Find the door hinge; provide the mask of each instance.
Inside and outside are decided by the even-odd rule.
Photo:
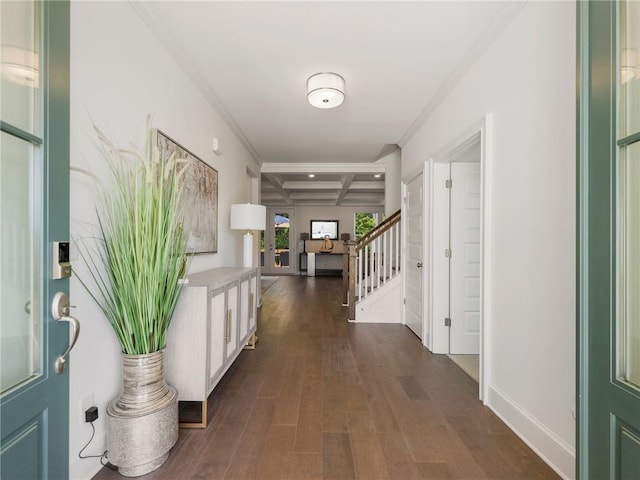
[[[444,321],[445,323],[443,324],[447,327],[451,327],[451,318],[445,318]]]
[[[452,256],[452,252],[450,248],[446,248],[448,249],[445,249],[445,256],[446,258],[450,258]]]
[[[406,298],[403,299],[403,304],[406,305]]]
[[[450,189],[452,188],[452,179],[449,179],[445,181],[445,188]]]

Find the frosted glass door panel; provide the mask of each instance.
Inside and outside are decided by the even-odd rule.
[[[640,143],[636,143],[622,150],[621,171],[621,215],[620,222],[621,250],[619,264],[620,272],[620,296],[621,300],[619,330],[621,335],[619,352],[620,360],[620,379],[640,387]]]
[[[33,206],[37,204],[34,197],[39,190],[32,188],[36,181],[35,155],[37,151],[33,145],[3,132],[0,137],[1,145],[0,188],[0,211],[1,215],[0,232],[0,260],[2,265],[0,281],[1,308],[0,327],[0,366],[1,376],[0,385],[2,393],[20,383],[39,374],[40,312],[38,283],[33,280],[39,278],[39,272],[35,272],[35,266],[40,264],[34,253],[40,249],[35,243],[34,220],[36,213]]]
[[[640,2],[634,1],[620,2],[620,17],[621,21],[619,43],[620,86],[619,125],[618,139],[620,147],[619,152],[619,206],[618,221],[619,227],[618,282],[618,293],[619,303],[617,344],[618,378],[640,389],[640,143],[637,136],[640,131]]]
[[[40,136],[39,127],[40,123],[37,112],[40,112],[40,65],[39,10],[33,1],[14,1],[10,2],[2,1],[0,5],[0,34],[1,96],[0,109],[2,121],[36,136]]]

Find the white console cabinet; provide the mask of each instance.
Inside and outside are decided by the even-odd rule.
[[[185,421],[180,426],[207,427],[207,398],[246,344],[250,348],[255,347],[256,317],[257,268],[222,267],[189,275],[188,283],[184,285],[169,328],[165,356],[165,366],[167,382],[177,389],[179,402],[199,402],[200,421]]]

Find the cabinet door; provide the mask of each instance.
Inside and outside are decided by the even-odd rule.
[[[219,289],[211,292],[209,301],[210,305],[209,314],[209,340],[208,344],[209,352],[209,376],[207,390],[208,395],[215,385],[222,370],[225,362],[225,350],[226,327],[227,323],[226,318],[225,289]]]
[[[227,361],[233,358],[237,352],[239,343],[238,333],[239,305],[238,306],[239,294],[239,282],[229,284],[227,291],[227,311],[225,319],[225,359]]]
[[[201,286],[191,286],[187,285],[183,288],[178,302],[167,334],[165,358],[165,369],[167,382],[177,389],[180,401],[199,401],[206,397],[209,377],[211,372],[209,364],[210,354],[207,341],[212,334],[210,323],[212,309],[209,304],[210,300],[209,289]]]
[[[248,337],[249,319],[251,310],[250,305],[250,280],[247,278],[241,282],[239,328],[240,345],[245,345]]]

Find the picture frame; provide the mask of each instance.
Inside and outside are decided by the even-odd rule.
[[[310,220],[310,230],[311,240],[321,240],[327,237],[331,240],[338,240],[339,236],[339,220]]]
[[[180,182],[182,186],[182,205],[185,216],[185,223],[188,227],[187,240],[187,250],[189,254],[198,254],[217,253],[218,239],[218,171],[180,144],[159,129],[153,129],[154,144],[165,154],[175,154],[182,162],[179,170],[187,168],[181,177]]]

